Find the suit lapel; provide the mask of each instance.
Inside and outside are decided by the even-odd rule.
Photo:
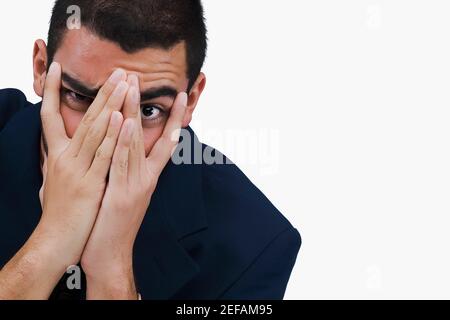
[[[134,259],[134,267],[137,284],[139,290],[145,299],[168,299],[174,295],[177,291],[194,277],[199,271],[199,267],[180,244],[175,234],[164,215],[164,210],[157,208],[158,204],[157,201],[155,205],[151,205],[143,224],[141,230],[135,244]]]

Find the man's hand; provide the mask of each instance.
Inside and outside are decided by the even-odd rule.
[[[95,225],[82,256],[81,263],[87,277],[87,299],[136,299],[137,295],[134,280],[132,261],[132,257],[134,242],[148,207],[159,177],[169,160],[178,143],[183,119],[186,111],[187,99],[187,93],[180,93],[174,103],[162,136],[155,145],[147,159],[145,154],[140,107],[140,96],[139,83],[136,76],[130,75],[128,81],[130,86],[124,108],[125,123],[115,151],[110,171],[110,176],[108,184]],[[130,134],[134,127],[134,135]]]
[[[41,235],[56,240],[59,259],[68,265],[78,263],[97,216],[106,186],[106,179],[122,123],[122,116],[120,112],[129,86],[124,80],[126,76],[125,72],[121,70],[116,71],[103,87],[85,115],[72,140],[67,137],[62,118],[59,112],[60,104],[59,98],[61,69],[57,64],[53,64],[48,76],[46,90],[41,113],[44,134],[48,144],[48,151],[47,174],[44,187],[43,212],[41,220],[37,229]]]
[[[106,179],[123,120],[121,111],[129,86],[125,81],[127,73],[118,69],[102,88],[86,114],[72,140],[67,137],[60,109],[61,66],[53,62],[46,79],[41,115],[44,135],[48,144],[48,158],[42,203],[43,211],[40,222],[30,238],[24,246],[8,264],[0,271],[0,298],[12,299],[17,298],[28,298],[47,299],[68,266],[79,262],[85,245],[88,239],[97,216],[106,186]]]

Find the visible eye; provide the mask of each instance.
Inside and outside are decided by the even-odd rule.
[[[163,115],[163,109],[153,104],[149,104],[151,105],[145,105],[141,107],[142,119],[145,120],[156,120]]]
[[[86,102],[92,100],[92,99],[85,96],[79,94],[70,90],[68,90],[67,94],[73,99],[82,102]]]
[[[93,99],[79,94],[69,89],[63,87],[62,92],[62,96],[69,106],[75,110],[82,112],[85,112],[93,102]]]

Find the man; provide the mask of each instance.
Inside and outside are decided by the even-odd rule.
[[[55,4],[50,25],[47,45],[41,40],[36,41],[33,54],[34,90],[44,101],[32,106],[19,90],[0,90],[0,299],[139,299],[282,299],[301,244],[300,234],[272,205],[238,168],[216,151],[200,143],[189,127],[194,111],[205,86],[206,78],[201,71],[206,53],[206,29],[200,0],[109,0],[58,0]],[[68,7],[79,8],[81,19],[79,28],[68,28]],[[78,264],[83,272],[82,285],[73,285],[67,269]],[[215,159],[214,163],[197,162],[196,150]],[[171,155],[188,160],[178,164]]]

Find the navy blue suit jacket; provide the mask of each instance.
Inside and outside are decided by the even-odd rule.
[[[301,244],[300,234],[234,164],[198,165],[175,165],[170,161],[162,174],[136,241],[134,251],[134,268],[137,286],[144,299],[282,299]],[[0,269],[8,262],[28,239],[40,219],[41,209],[38,193],[43,182],[40,167],[40,137],[41,133],[40,104],[30,104],[22,92],[12,89],[0,90]],[[84,288],[79,292],[67,290],[63,278],[51,298],[83,298]],[[194,144],[204,148],[190,129]]]

